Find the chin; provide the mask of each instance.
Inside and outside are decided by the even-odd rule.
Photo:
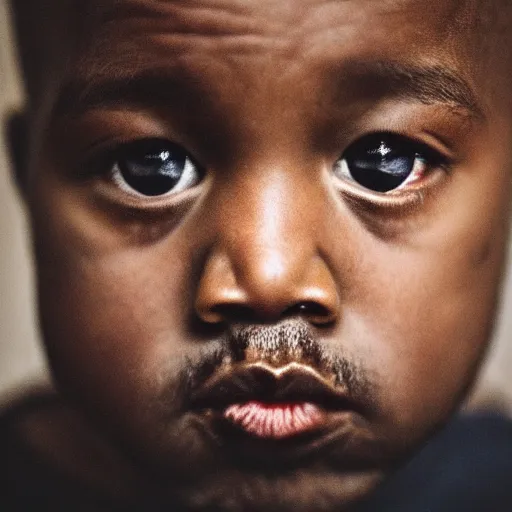
[[[280,512],[344,511],[371,493],[395,465],[382,457],[383,445],[363,434],[363,426],[349,414],[344,418],[335,418],[333,424],[285,438],[272,439],[259,437],[213,415],[188,414],[178,420],[164,425],[153,425],[153,432],[160,431],[156,438],[132,440],[139,446],[133,452],[145,480],[150,482],[151,493],[171,509],[181,505],[185,510],[235,512],[270,510]]]
[[[370,493],[382,479],[383,475],[377,472],[365,472],[349,474],[343,474],[312,468],[307,469],[298,469],[284,473],[251,474],[239,471],[234,471],[221,475],[215,475],[205,481],[194,483],[182,489],[178,496],[179,501],[188,509],[206,511],[217,510],[236,512],[255,510],[269,510],[283,512],[303,512],[320,511],[330,512],[347,510],[356,502]]]

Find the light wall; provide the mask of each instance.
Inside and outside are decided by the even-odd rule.
[[[36,334],[34,307],[32,270],[30,261],[26,219],[23,210],[10,178],[7,156],[3,137],[0,141],[0,399],[6,392],[46,374],[44,359]],[[0,0],[0,120],[2,127],[10,109],[22,102],[18,86],[18,79],[15,68],[5,0]]]
[[[48,376],[43,354],[39,344],[35,319],[32,268],[29,253],[27,226],[22,207],[9,175],[7,157],[4,145],[0,142],[0,397],[13,390],[30,382]],[[512,317],[509,313],[512,309],[512,278],[510,274],[505,284],[505,295],[499,323],[496,332],[496,340],[474,396],[476,401],[492,399],[503,400],[512,412]],[[5,0],[0,0],[0,113],[5,115],[11,107],[21,103],[21,97],[18,86],[18,79],[12,51],[12,39],[9,31],[6,5]]]

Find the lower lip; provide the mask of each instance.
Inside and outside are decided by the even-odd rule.
[[[275,439],[282,439],[294,436],[313,429],[322,424],[325,418],[325,413],[318,407],[311,403],[306,403],[274,404],[253,401],[241,404],[233,404],[224,411],[224,417],[232,422],[250,434],[260,438]]]

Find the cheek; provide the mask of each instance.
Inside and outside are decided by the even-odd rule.
[[[463,397],[474,376],[488,343],[492,329],[504,259],[506,236],[508,229],[508,192],[494,190],[472,196],[466,189],[460,198],[446,210],[439,209],[440,220],[424,226],[399,243],[379,242],[372,241],[358,270],[359,297],[354,301],[353,315],[348,314],[346,331],[351,322],[364,335],[354,336],[352,344],[364,353],[370,367],[380,378],[382,401],[388,428],[416,438],[443,421]],[[485,204],[485,197],[494,197],[493,204]],[[363,339],[372,340],[365,347]]]
[[[375,352],[379,354],[378,368],[383,376],[384,401],[387,405],[389,414],[397,424],[407,428],[416,428],[417,424],[430,424],[444,418],[459,402],[471,382],[489,339],[496,302],[497,276],[488,276],[488,272],[467,266],[468,273],[460,266],[451,276],[440,270],[412,276],[404,270],[402,279],[396,279],[394,291],[382,297],[381,308],[377,303],[369,322],[379,345]],[[490,285],[489,278],[493,281],[495,286]],[[480,274],[480,279],[474,274]]]
[[[52,229],[43,229],[44,237],[39,240],[37,251],[39,266],[39,297],[41,321],[50,361],[57,379],[65,390],[75,394],[105,416],[132,417],[134,429],[149,404],[158,398],[170,375],[178,375],[184,357],[192,353],[191,343],[184,344],[187,315],[190,303],[190,275],[191,255],[176,236],[152,245],[119,245],[115,247],[92,243],[88,235],[73,229],[74,222],[59,220],[67,218],[49,213],[53,218]]]

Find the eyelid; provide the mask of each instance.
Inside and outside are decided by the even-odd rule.
[[[422,182],[421,186],[417,186],[413,185],[402,190],[385,193],[381,193],[372,191],[361,186],[354,182],[349,182],[348,180],[336,179],[334,184],[335,190],[341,194],[347,199],[357,204],[365,204],[373,209],[384,212],[409,210],[410,208],[420,204],[437,190],[445,178],[449,177],[449,173],[438,169],[441,172],[433,172],[426,177]]]

